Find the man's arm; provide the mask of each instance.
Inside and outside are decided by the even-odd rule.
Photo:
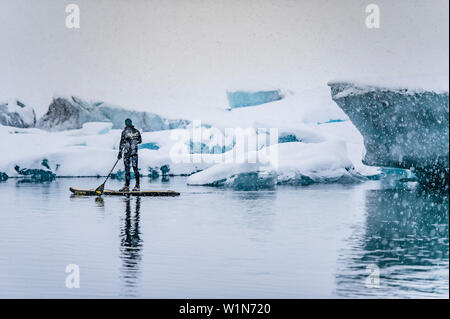
[[[119,147],[119,153],[117,158],[120,159],[122,156],[122,152],[124,145],[124,133],[122,130],[121,137]]]
[[[142,140],[141,135],[139,130],[137,130],[138,135],[138,139],[137,144],[141,144],[142,142]]]

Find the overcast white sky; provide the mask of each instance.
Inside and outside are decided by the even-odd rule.
[[[226,88],[245,87],[281,87],[299,93],[305,88],[323,85],[329,80],[371,77],[381,79],[415,77],[433,79],[433,74],[442,74],[447,81],[438,85],[448,85],[448,68],[449,44],[448,40],[449,0],[373,0],[369,1],[355,0],[304,0],[163,0],[158,1],[132,0],[39,0],[0,0],[0,101],[16,97],[37,109],[39,114],[45,112],[52,97],[56,95],[77,95],[90,100],[102,100],[127,107],[176,116],[226,104],[225,95]],[[81,28],[77,30],[65,28],[65,6],[70,3],[78,4],[81,11]],[[381,29],[367,29],[365,25],[365,6],[370,3],[379,4],[381,12]]]

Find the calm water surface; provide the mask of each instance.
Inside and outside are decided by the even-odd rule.
[[[26,183],[13,179],[0,183],[0,297],[51,298],[137,297],[142,298],[352,298],[356,297],[413,298],[449,298],[449,195],[420,190],[415,184],[392,184],[376,181],[353,185],[314,185],[306,187],[280,187],[271,191],[237,191],[215,188],[186,186],[186,178],[178,177],[167,180],[144,180],[143,189],[172,189],[182,192],[177,198],[71,197],[69,186],[96,188],[102,181],[94,178],[58,179],[51,183]],[[68,289],[65,284],[67,263],[80,266],[80,289]],[[120,188],[120,183],[114,180],[108,183],[110,188]]]

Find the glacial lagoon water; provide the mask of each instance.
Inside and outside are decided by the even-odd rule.
[[[172,189],[181,192],[181,196],[172,198],[72,197],[68,186],[91,188],[98,186],[103,180],[94,178],[61,178],[49,183],[29,183],[15,179],[0,183],[0,297],[7,298],[321,298],[449,298],[449,195],[419,189],[416,184],[375,181],[352,185],[312,185],[304,187],[279,187],[275,190],[253,191],[238,191],[219,188],[187,186],[185,177],[174,177],[165,181],[144,179],[143,189]],[[69,263],[79,265],[80,288],[66,288],[66,267]],[[120,188],[120,182],[113,180],[107,183],[109,188]]]

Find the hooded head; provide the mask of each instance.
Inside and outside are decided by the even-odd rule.
[[[128,118],[125,120],[125,124],[127,127],[131,127],[132,125],[132,120]]]

